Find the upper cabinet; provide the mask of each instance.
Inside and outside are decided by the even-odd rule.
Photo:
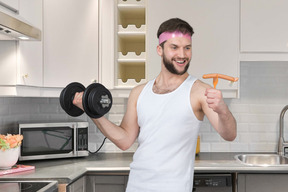
[[[42,77],[43,79],[42,68],[43,63],[42,60],[42,41],[23,41],[9,40],[1,41],[0,48],[0,53],[1,57],[0,62],[0,69],[1,67],[0,76],[1,76],[0,80],[1,84],[0,89],[0,95],[5,96],[38,96],[39,94],[34,95],[34,91],[30,91],[30,87],[38,86],[42,86]],[[13,1],[9,2],[11,6],[14,5],[13,7],[18,10],[15,12],[11,11],[11,7],[6,5],[2,5],[7,2],[1,1],[0,8],[3,11],[9,13],[13,17],[20,18],[27,23],[41,30],[42,30],[42,0],[26,0],[20,3],[17,1]],[[23,91],[23,85],[28,87],[27,91]]]
[[[16,56],[17,50],[17,42],[15,41],[1,41],[0,50],[0,86],[1,84],[0,91],[0,95],[6,95],[7,88],[7,84],[9,86],[16,85],[16,81],[17,77],[16,78],[17,60],[17,54]]]
[[[100,56],[100,76],[99,78],[100,82],[110,89],[118,90],[114,96],[126,96],[131,88],[147,80],[146,67],[146,0],[99,0],[99,23],[100,27],[99,34],[100,40],[99,44]],[[128,92],[120,93],[124,89],[128,90]]]
[[[189,73],[197,77],[208,84],[212,85],[212,79],[203,80],[201,75],[209,73],[220,73],[235,77],[239,77],[239,0],[192,0],[183,0],[179,1],[171,0],[159,0],[155,1],[151,0],[147,4],[147,53],[147,63],[148,79],[155,78],[160,71],[160,57],[156,52],[156,48],[158,41],[156,34],[160,24],[166,20],[174,17],[178,17],[186,21],[191,24],[195,32],[192,38],[192,59],[190,63]],[[234,98],[238,97],[239,82],[232,84],[227,81],[219,79],[217,89],[221,89],[225,98]],[[165,3],[165,11],[162,11],[159,15],[159,7],[162,7]]]
[[[17,66],[18,64],[17,71],[17,85],[35,86],[40,87],[43,85],[43,38],[39,41],[18,41]],[[42,11],[43,4],[43,0],[25,0],[20,3],[19,15],[24,18],[35,27],[41,30],[43,35],[43,31],[42,24],[43,26],[42,18],[43,9]]]
[[[145,0],[133,0],[127,1],[119,0],[117,7],[118,11],[117,28],[117,39],[116,43],[117,51],[117,59],[116,63],[117,75],[117,79],[116,86],[124,86],[135,85],[146,79],[146,53],[145,41],[146,29],[146,7]]]
[[[86,86],[93,82],[98,81],[98,20],[98,1],[92,0],[78,1],[80,0],[44,0],[44,87],[63,87],[72,82],[79,82]]]
[[[288,0],[278,0],[274,1],[266,0],[241,0],[241,17],[240,22],[241,39],[240,37],[241,60],[284,60],[288,61],[288,25],[285,23],[288,17],[287,6],[288,8]]]
[[[98,61],[99,63],[98,51],[99,40],[98,33],[98,1],[92,0],[83,1],[71,0],[62,0],[61,2],[54,0],[23,0],[18,3],[18,10],[14,11],[2,1],[0,3],[0,9],[13,15],[20,17],[28,23],[42,30],[42,41],[19,41],[13,40],[5,41],[1,41],[0,48],[0,70],[0,95],[5,96],[13,96],[58,97],[62,88],[68,84],[76,81],[81,83],[86,86],[93,82],[98,82]]]

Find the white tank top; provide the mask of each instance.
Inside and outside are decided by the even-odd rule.
[[[147,83],[139,96],[137,103],[137,107],[138,123],[140,127],[140,132],[138,138],[139,145],[133,157],[133,161],[130,166],[130,172],[128,184],[126,192],[192,192],[194,169],[195,153],[198,133],[201,121],[197,119],[192,110],[190,99],[190,94],[192,86],[197,79],[189,75],[186,80],[174,91],[166,94],[155,94],[152,89],[155,79]]]

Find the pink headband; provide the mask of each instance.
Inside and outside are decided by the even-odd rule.
[[[160,34],[159,39],[159,45],[165,41],[171,38],[180,37],[184,37],[189,39],[190,41],[191,39],[191,35],[190,37],[189,33],[183,34],[183,33],[179,31],[176,31],[172,32],[164,32]]]

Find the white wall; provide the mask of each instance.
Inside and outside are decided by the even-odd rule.
[[[240,99],[224,99],[237,120],[238,130],[237,139],[233,142],[227,142],[220,138],[205,118],[205,120],[200,130],[201,140],[201,151],[204,152],[243,152],[275,152],[277,148],[277,143],[279,131],[279,116],[283,107],[288,104],[288,62],[242,62],[240,68]],[[54,98],[1,98],[0,99],[0,134],[8,133],[17,131],[17,121],[66,121],[78,119],[90,122],[89,133],[89,149],[93,151],[99,147],[104,137],[101,133],[85,114],[77,118],[69,117],[60,107],[58,99]],[[126,109],[127,99],[121,98],[114,98],[114,103],[110,113],[106,116],[112,121],[119,125]],[[101,151],[110,152],[122,152],[108,140],[107,140]],[[286,120],[284,122],[286,139],[288,139],[288,128],[285,124]],[[137,143],[128,152],[135,151]],[[288,119],[288,113],[284,118]]]

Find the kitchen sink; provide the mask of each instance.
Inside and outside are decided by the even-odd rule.
[[[239,154],[241,155],[236,155],[235,158],[238,162],[239,161],[244,164],[258,166],[284,166],[284,165],[288,166],[288,158],[277,154]]]

